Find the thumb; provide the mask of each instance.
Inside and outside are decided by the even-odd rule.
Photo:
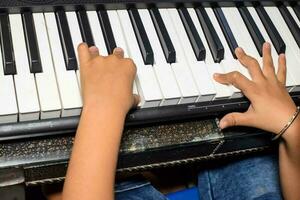
[[[247,114],[248,113],[241,113],[235,112],[226,115],[220,120],[220,124],[219,125],[221,129],[223,129],[234,126],[247,126],[249,123],[249,118]]]

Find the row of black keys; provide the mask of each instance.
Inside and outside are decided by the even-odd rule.
[[[31,74],[43,72],[41,64],[33,19],[32,12],[23,12],[22,16],[29,60]],[[78,70],[78,65],[67,19],[65,11],[60,10],[56,12],[56,17],[67,70]],[[0,16],[0,35],[3,61],[4,71],[5,75],[13,75],[17,73],[14,60],[9,20],[8,14],[2,13]],[[215,62],[220,62],[224,57],[224,48],[204,8],[196,6],[195,10],[206,37]],[[128,11],[140,48],[145,64],[153,64],[154,60],[153,51],[137,9],[131,7]],[[153,7],[149,11],[159,37],[165,56],[167,63],[173,63],[176,61],[176,53],[173,45],[163,21],[157,8]],[[178,11],[192,45],[195,55],[200,62],[205,59],[206,51],[200,37],[186,8],[180,7]],[[256,10],[264,25],[271,39],[278,54],[285,52],[285,44],[265,10],[262,6],[255,6]],[[262,46],[265,41],[257,26],[246,7],[239,7],[238,9],[244,21],[260,55],[262,55]],[[97,10],[99,21],[102,28],[105,42],[109,54],[111,54],[116,44],[106,10]],[[221,8],[215,7],[213,9],[234,57],[235,57],[234,50],[238,45],[233,35]],[[90,46],[94,46],[94,41],[87,15],[85,10],[78,10],[77,15],[83,41]],[[287,9],[284,5],[277,6],[300,48],[300,31],[299,27]],[[296,4],[293,8],[298,18],[300,19],[300,6]]]

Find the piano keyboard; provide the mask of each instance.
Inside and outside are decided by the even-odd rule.
[[[255,7],[202,7],[156,8],[142,9],[130,8],[126,10],[87,10],[70,11],[58,10],[54,12],[24,12],[17,14],[0,13],[0,38],[1,42],[0,65],[0,123],[8,123],[46,119],[53,119],[80,115],[82,104],[80,88],[80,77],[77,50],[78,43],[85,42],[90,46],[96,45],[100,50],[101,55],[110,55],[115,47],[122,47],[125,52],[125,56],[133,59],[137,67],[137,74],[134,84],[133,93],[139,94],[141,98],[140,109],[164,107],[202,102],[210,103],[219,100],[233,100],[243,97],[242,92],[232,86],[221,85],[212,79],[214,73],[225,73],[237,70],[250,79],[248,72],[236,59],[234,49],[238,46],[243,47],[247,53],[255,57],[258,61],[262,63],[262,45],[266,40],[272,44],[272,53],[276,69],[279,53],[286,53],[287,61],[287,91],[292,92],[300,92],[300,6],[266,6],[259,5]]]

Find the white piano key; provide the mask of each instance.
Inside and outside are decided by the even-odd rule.
[[[219,63],[214,63],[208,44],[206,40],[199,21],[194,10],[189,9],[189,13],[197,30],[200,37],[206,50],[206,57],[205,62],[197,62],[195,55],[192,50],[192,47],[185,32],[182,22],[178,23],[176,32],[178,33],[182,45],[185,50],[186,55],[188,62],[192,61],[197,63],[197,65],[192,65],[190,66],[194,66],[194,70],[195,70],[200,66],[208,71],[209,77],[209,82],[205,83],[211,85],[212,85],[212,83],[216,92],[215,99],[228,98],[230,98],[233,94],[229,86],[223,85],[219,83],[216,82],[213,78],[213,74],[216,73],[225,73],[225,72],[222,67]],[[171,10],[169,10],[173,12],[173,17],[174,23],[179,20],[180,22],[180,18],[178,14]],[[209,88],[213,88],[212,86]]]
[[[206,11],[217,33],[220,40],[223,45],[224,49],[224,58],[221,62],[221,64],[225,72],[228,73],[230,72],[237,71],[242,73],[240,69],[241,67],[245,69],[244,67],[240,65],[238,61],[235,59],[234,58],[231,52],[228,44],[216,18],[212,9],[213,8],[205,8]],[[232,96],[232,98],[239,98],[243,96],[240,90],[231,85],[230,87],[231,89],[234,93]]]
[[[126,58],[130,57],[128,55],[128,48],[126,42],[126,41],[123,35],[123,31],[120,23],[117,11],[113,10],[108,10],[107,12],[110,22],[114,36],[115,40],[117,46],[122,48],[124,51],[124,57]],[[133,86],[133,94],[138,94],[136,83],[136,81],[134,81]],[[102,31],[101,33],[101,38],[103,38]],[[99,34],[100,36],[99,32],[97,35]],[[102,44],[105,45],[105,43]],[[104,38],[103,41],[104,43]],[[107,55],[107,50],[106,53]]]
[[[91,29],[94,39],[95,44],[98,48],[101,55],[103,56],[107,56],[108,54],[106,46],[103,35],[102,29],[100,25],[98,16],[96,11],[87,11],[87,13]]]
[[[120,23],[117,11],[113,10],[108,10],[107,12],[112,30],[115,39],[116,45],[124,50],[124,58],[129,57],[128,54],[128,49],[125,38],[124,37],[122,27]]]
[[[268,41],[271,45],[271,51],[274,65],[275,69],[275,72],[277,72],[278,68],[278,55],[274,46],[272,43],[272,42],[258,15],[253,7],[248,7],[248,9],[250,13],[256,24],[260,30],[260,31],[264,38],[267,43]],[[288,68],[287,73],[287,79],[286,86],[292,90],[292,88],[296,85],[297,85],[292,75],[291,76],[291,72]]]
[[[142,21],[144,25],[151,45],[154,50],[154,63],[153,67],[160,86],[162,93],[164,99],[163,100],[161,105],[163,106],[177,104],[181,98],[181,94],[179,89],[175,78],[170,64],[168,64],[166,60],[157,35],[155,28],[151,19],[151,17],[148,10],[146,9],[141,9],[138,11],[139,13]]]
[[[258,52],[256,47],[249,32],[237,8],[235,7],[229,7],[227,8],[223,8],[227,10],[226,11],[227,17],[229,13],[231,17],[226,19],[228,19],[232,22],[230,26],[231,27],[235,26],[236,28],[239,32],[237,36],[236,35],[236,40],[239,40],[238,44],[245,50],[245,52],[255,58],[261,65],[262,68],[262,59]]]
[[[205,89],[200,92],[204,85],[200,82],[204,79],[197,78],[197,84],[195,81],[192,72],[190,68],[190,64],[186,60],[184,50],[180,42],[179,36],[177,35],[176,30],[170,15],[169,14],[167,9],[159,9],[160,13],[165,25],[170,37],[175,49],[176,53],[176,63],[172,63],[171,65],[176,79],[181,92],[183,98],[180,102],[181,104],[188,103],[192,103],[198,100],[201,101],[207,101],[212,99],[215,93],[205,93]],[[196,67],[200,70],[203,70],[203,68],[200,64]],[[195,64],[196,66],[196,61]],[[204,72],[205,74],[205,69]]]
[[[296,22],[299,27],[300,27],[300,21],[296,14],[295,13],[292,7],[291,6],[287,6],[288,11],[289,11],[293,18]]]
[[[292,34],[289,29],[288,25],[285,23],[284,19],[281,14],[278,8],[276,7],[265,7],[266,12],[267,12],[277,29],[280,29],[279,32],[282,37],[285,38],[284,41],[287,44],[288,42],[291,49],[297,57],[299,59],[300,52],[300,48],[298,47],[296,42]],[[283,32],[283,31],[286,31],[284,35]],[[290,40],[286,41],[285,40],[289,39]]]
[[[245,50],[247,54],[250,54],[252,52],[248,52],[244,47],[245,46],[247,46],[247,41],[243,39],[243,34],[240,32],[239,27],[233,19],[232,21],[231,10],[232,9],[227,8],[223,7],[225,8],[222,8],[223,13],[227,20],[228,24],[229,25],[236,40],[239,46],[240,47],[241,47]],[[239,67],[239,71],[245,76],[249,79],[252,80],[252,79],[247,69],[238,62]],[[251,56],[253,56],[252,54]]]
[[[71,70],[67,71],[65,65],[65,63],[61,46],[55,15],[54,13],[45,13],[45,17],[48,33],[51,50],[54,63],[55,70],[57,81],[58,87],[60,94],[62,106],[62,117],[73,116],[80,115],[82,106],[82,102],[79,88],[75,71]]]
[[[152,66],[145,65],[138,45],[130,19],[127,10],[117,10],[118,14],[122,27],[122,31],[127,41],[128,49],[128,55],[134,60],[137,67],[137,73],[136,84],[141,100],[140,106],[143,108],[150,107],[156,107],[160,105],[162,98],[161,91],[154,72]]]
[[[34,13],[33,15],[34,23],[36,30],[37,41],[40,55],[41,63],[43,69],[42,73],[35,73],[36,82],[38,93],[40,103],[41,115],[41,119],[55,118],[59,118],[61,114],[61,107],[60,98],[57,85],[56,80],[53,63],[52,61],[50,47],[48,41],[47,31],[46,29],[44,17],[43,13]]]
[[[19,120],[22,121],[39,120],[40,111],[39,102],[35,83],[34,74],[30,73],[28,58],[23,28],[22,19],[20,14],[10,14],[9,16],[11,28],[12,40],[15,59],[16,66],[17,70],[17,75],[14,76],[16,91],[19,110]]]
[[[66,16],[67,18],[70,31],[71,36],[76,57],[78,66],[78,70],[76,70],[77,80],[79,87],[81,87],[80,78],[80,64],[78,54],[77,48],[78,50],[78,45],[83,42],[80,29],[79,26],[78,19],[76,13],[77,12],[66,12]]]
[[[17,122],[18,118],[18,108],[15,93],[14,83],[13,76],[11,75],[4,75],[2,53],[0,53],[0,88],[1,86],[0,93],[0,97],[1,101],[0,106],[0,124]]]
[[[282,17],[277,7],[271,8],[273,7],[265,7],[265,9],[284,41],[286,45],[286,52],[285,52],[287,63],[287,70],[293,77],[296,84],[296,86],[299,86],[300,80],[300,75],[299,77],[300,71],[300,67],[299,69],[300,63],[300,52],[299,48],[283,18]],[[300,89],[299,87],[294,87],[293,91],[299,91]]]

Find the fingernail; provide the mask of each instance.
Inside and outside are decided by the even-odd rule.
[[[80,43],[78,46],[78,49],[82,48],[86,48],[87,46],[87,44],[83,42],[84,43]]]
[[[221,129],[225,129],[228,125],[228,122],[225,120],[221,120],[219,124],[219,126]]]
[[[283,53],[282,53],[278,56],[281,58],[285,58],[285,54]]]
[[[119,47],[116,47],[114,50],[114,52],[118,53],[122,53],[123,51],[123,49]]]
[[[235,50],[236,53],[241,53],[243,51],[241,47],[237,47]]]
[[[270,44],[271,43],[265,42],[264,45],[264,47],[269,49],[271,47]]]
[[[89,50],[91,53],[98,52],[100,50],[95,46],[93,46],[89,48]]]
[[[212,75],[216,78],[220,77],[222,75],[219,73],[215,73]]]

